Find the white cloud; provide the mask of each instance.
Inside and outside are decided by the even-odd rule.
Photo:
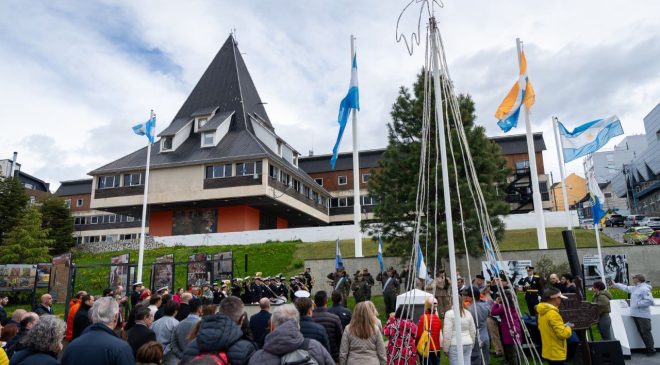
[[[147,116],[149,109],[157,110],[160,130],[170,121],[233,27],[237,29],[237,39],[244,58],[278,133],[303,154],[313,147],[316,153],[328,153],[335,141],[338,102],[347,90],[349,78],[349,33],[356,33],[361,87],[360,148],[384,147],[390,108],[401,85],[410,86],[423,62],[423,48],[410,57],[402,44],[395,43],[395,24],[405,2],[361,1],[344,0],[329,2],[199,1],[182,3],[155,1],[114,1],[41,3],[26,5],[15,0],[0,4],[4,20],[0,24],[0,97],[4,101],[0,113],[0,158],[7,158],[16,149],[25,170],[58,185],[56,181],[79,178],[92,169],[137,149],[145,141],[131,134],[129,127]],[[616,112],[620,116],[628,133],[642,133],[642,117],[657,103],[660,92],[660,51],[658,44],[660,3],[640,0],[633,5],[612,1],[496,2],[481,0],[449,2],[437,14],[457,91],[473,95],[479,120],[491,134],[499,134],[491,115],[517,75],[514,38],[521,37],[526,43],[530,75],[537,91],[537,103],[532,114],[535,130],[542,130],[549,149],[545,154],[546,167],[557,171],[549,118],[555,114],[571,124]],[[350,132],[341,149],[350,150]],[[568,170],[580,172],[582,167],[573,162]]]

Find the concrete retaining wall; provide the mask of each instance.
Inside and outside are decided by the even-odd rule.
[[[505,225],[506,229],[523,229],[536,228],[536,217],[533,211],[532,213],[520,214],[513,214],[505,216],[500,216],[500,217]],[[552,212],[544,211],[545,226],[548,228],[555,227],[566,227],[567,223],[566,213],[562,211]],[[579,225],[579,221],[577,211],[570,211],[571,215],[571,222],[574,227]]]

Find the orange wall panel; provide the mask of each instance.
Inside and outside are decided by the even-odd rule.
[[[150,213],[149,218],[149,234],[152,236],[172,236],[172,229],[173,211],[156,211]]]
[[[218,209],[218,232],[236,232],[252,230],[259,230],[259,219],[260,213],[258,209],[243,205],[239,206],[222,207]]]
[[[288,228],[288,222],[285,218],[277,217],[277,229],[283,229]]]

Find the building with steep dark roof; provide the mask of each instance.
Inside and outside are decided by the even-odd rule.
[[[153,236],[163,236],[322,225],[329,224],[328,212],[331,195],[299,167],[299,153],[275,133],[274,127],[267,114],[233,36],[229,36],[169,125],[161,132],[151,151],[148,202],[149,233]],[[145,147],[89,172],[92,182],[91,209],[137,217],[141,216],[147,148]]]

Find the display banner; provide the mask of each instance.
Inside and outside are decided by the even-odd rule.
[[[205,283],[210,282],[210,271],[207,266],[208,260],[208,255],[205,253],[197,253],[190,256],[189,259],[187,275],[187,284],[188,288],[195,286],[201,287]]]
[[[618,283],[629,285],[628,270],[627,258],[626,255],[620,254],[618,255],[604,255],[603,260],[604,275],[606,280],[611,279]],[[591,287],[595,281],[601,281],[601,276],[600,272],[598,256],[583,256],[583,272],[585,280],[585,287]]]
[[[126,290],[128,288],[129,260],[129,254],[124,254],[117,256],[111,257],[111,262],[109,280],[109,287],[114,290],[120,285]]]
[[[52,257],[52,265],[50,275],[50,283],[49,285],[50,293],[56,303],[66,303],[67,291],[69,285],[69,281],[71,266],[71,253],[67,253]]]
[[[36,273],[36,265],[24,264],[8,264],[6,265],[0,265],[0,292],[25,291],[34,291]]]
[[[231,280],[233,272],[233,259],[232,252],[231,251],[227,252],[223,252],[219,253],[213,255],[213,278],[214,282],[215,282],[227,279]]]
[[[518,282],[527,276],[526,267],[531,266],[532,264],[531,260],[508,260],[504,261],[500,261],[494,262],[482,261],[482,272],[484,277],[488,282],[492,277],[500,275],[500,273],[504,273],[508,277],[510,282],[516,287],[519,285]]]
[[[38,263],[37,267],[36,288],[48,288],[49,286],[50,276],[52,264],[50,263]]]
[[[174,284],[174,254],[169,254],[163,256],[157,257],[152,267],[151,284],[152,292],[164,287],[168,287],[172,291]]]

